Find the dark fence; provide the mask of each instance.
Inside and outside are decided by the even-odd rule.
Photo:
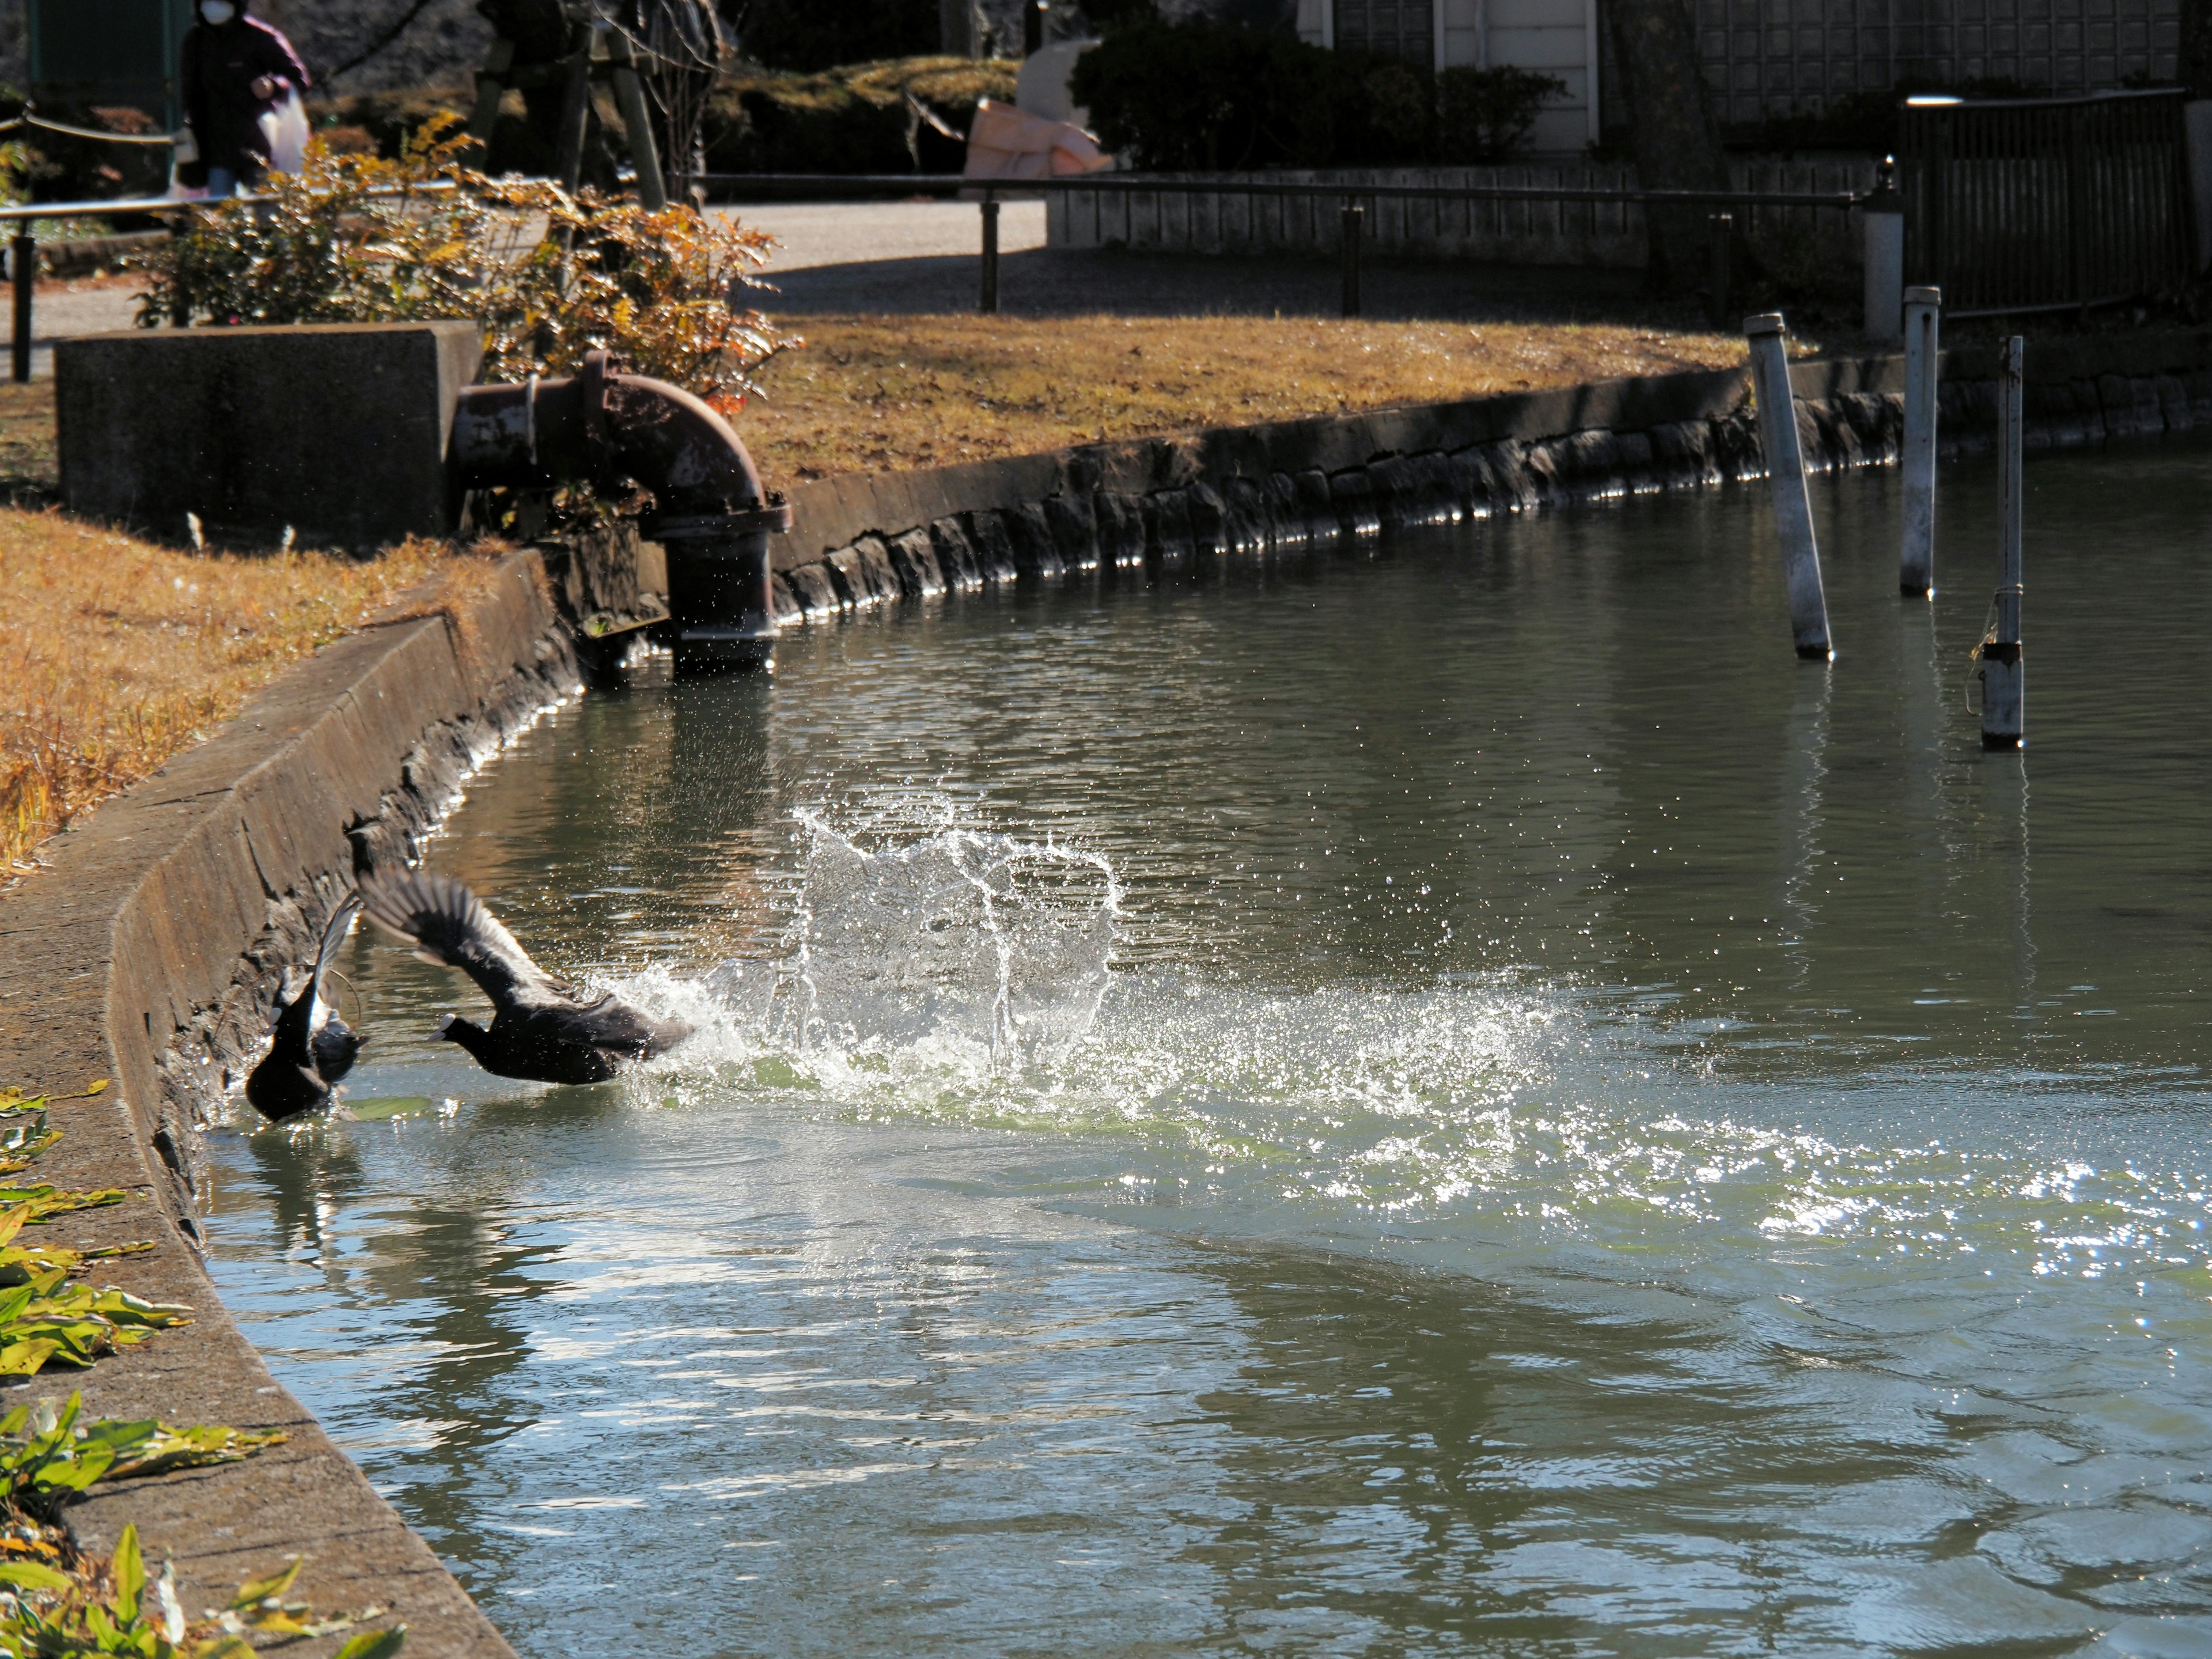
[[[2187,170],[2182,91],[2172,89],[2063,99],[1976,101],[1909,100],[1901,121],[1899,160],[1905,218],[1906,282],[1942,288],[1947,316],[1996,315],[2077,308],[2179,289],[2194,276],[2196,239]]]

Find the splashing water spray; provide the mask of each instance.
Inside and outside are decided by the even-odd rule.
[[[928,1050],[994,1073],[1063,1058],[1091,1029],[1106,988],[1122,891],[1109,862],[1095,853],[969,829],[945,828],[913,842],[870,851],[809,812],[799,817],[808,839],[794,931],[788,1037],[801,1051]]]

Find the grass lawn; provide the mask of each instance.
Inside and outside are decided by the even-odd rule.
[[[1088,317],[1025,319],[868,315],[793,319],[807,347],[772,362],[761,377],[763,390],[733,420],[772,485],[850,472],[902,470],[1045,450],[1091,441],[1252,423],[1626,376],[1743,365],[1746,348],[1737,337],[1608,324],[1375,322],[1305,319]]]
[[[0,648],[9,665],[9,694],[0,701],[0,857],[11,874],[25,871],[38,843],[99,801],[131,786],[239,709],[248,696],[289,663],[366,622],[433,610],[447,593],[480,580],[489,562],[430,542],[412,541],[367,562],[312,554],[240,556],[204,555],[155,545],[45,509],[0,508]]]

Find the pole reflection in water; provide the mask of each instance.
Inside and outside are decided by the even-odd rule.
[[[2131,675],[2144,637],[2191,637],[2212,623],[2212,449],[2171,445],[2036,462],[2039,718],[2033,793],[2017,755],[1985,756],[1960,692],[1978,613],[1898,600],[1893,479],[1819,480],[1827,601],[1854,652],[1820,667],[1773,648],[1783,577],[1756,492],[1627,502],[1315,556],[1214,563],[1201,586],[1109,585],[950,602],[787,640],[775,684],[638,683],[565,709],[487,771],[428,856],[476,884],[547,965],[685,1012],[705,1033],[666,1064],[594,1091],[522,1089],[477,1073],[429,1032],[467,988],[366,934],[346,962],[374,1036],[353,1099],[379,1120],[217,1134],[211,1236],[225,1299],[299,1392],[531,1655],[1322,1655],[2190,1651],[2212,1639],[2212,1327],[2204,999],[2212,978],[2212,809],[2187,732],[2212,722],[2212,690],[2147,721]],[[801,1047],[771,994],[835,920],[841,1004]],[[1943,491],[1946,544],[1987,544],[1992,493],[1971,470]],[[963,896],[895,854],[985,846]]]
[[[1823,796],[1827,774],[1826,751],[1832,689],[1832,664],[1808,664],[1795,689],[1783,756],[1782,807],[1785,825],[1782,838],[1785,863],[1781,890],[1781,912],[1787,934],[1784,944],[1794,969],[1791,988],[1802,993],[1808,988],[1815,957],[1813,937],[1827,876],[1826,850],[1822,844]]]

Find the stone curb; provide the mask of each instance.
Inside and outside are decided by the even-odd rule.
[[[780,622],[823,622],[895,599],[1102,570],[1172,572],[1207,557],[1357,540],[1379,532],[1607,497],[1765,477],[1747,369],[1688,372],[1264,425],[1103,443],[922,471],[832,478],[793,489],[793,530],[776,545],[775,591]],[[2212,330],[2037,341],[2027,356],[2027,447],[2039,449],[2212,424]],[[1807,466],[1823,471],[1894,461],[1902,434],[1902,357],[1793,363],[1796,410]],[[1993,351],[1978,347],[1946,354],[1938,434],[1947,459],[1990,447],[1996,420]]]
[[[52,1108],[64,1139],[37,1164],[37,1176],[69,1187],[123,1187],[132,1200],[55,1221],[40,1232],[59,1244],[96,1246],[151,1238],[154,1250],[102,1263],[99,1279],[155,1301],[191,1304],[195,1319],[77,1373],[47,1371],[7,1403],[83,1391],[88,1415],[284,1429],[290,1441],[240,1464],[104,1486],[70,1510],[70,1528],[88,1548],[105,1550],[135,1521],[150,1559],[173,1559],[187,1611],[222,1605],[238,1583],[300,1551],[310,1559],[297,1589],[322,1612],[383,1605],[410,1626],[410,1659],[512,1659],[512,1650],[434,1556],[283,1387],[221,1304],[198,1251],[198,1130],[224,1081],[264,1035],[285,965],[302,958],[359,859],[395,855],[445,807],[465,775],[497,743],[576,686],[577,665],[533,552],[501,563],[489,590],[455,610],[374,626],[336,642],[282,676],[211,738],[47,844],[46,869],[0,902],[0,1077],[28,1092],[74,1093],[94,1076],[113,1080],[105,1095]],[[331,1638],[297,1650],[323,1655],[339,1644]]]

